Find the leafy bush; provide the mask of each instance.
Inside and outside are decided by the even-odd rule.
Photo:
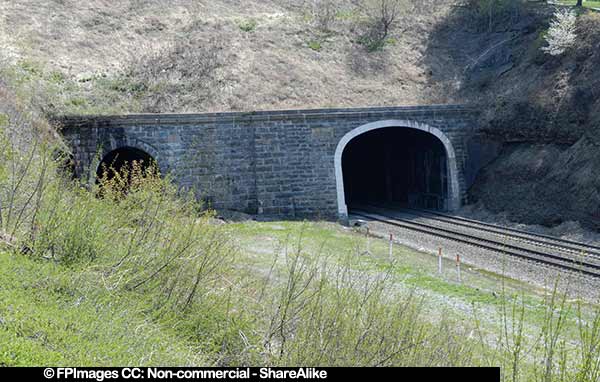
[[[245,20],[239,23],[238,25],[240,29],[241,30],[245,32],[252,32],[256,29],[257,25],[257,21],[253,19],[248,19],[250,20]]]
[[[102,256],[107,256],[114,248],[113,243],[115,233],[108,210],[104,204],[94,199],[92,195],[85,191],[64,193],[64,187],[57,187],[60,183],[47,185],[41,198],[40,205],[36,215],[30,245],[35,256],[51,259],[66,265],[84,264],[93,261]]]

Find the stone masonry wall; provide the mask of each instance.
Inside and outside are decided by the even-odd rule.
[[[71,146],[76,164],[76,175],[85,179],[91,179],[100,158],[116,148],[127,146],[143,149],[155,158],[164,174],[171,173],[176,183],[182,187],[195,190],[197,196],[208,201],[215,207],[279,216],[336,218],[338,212],[334,160],[335,149],[345,134],[364,124],[387,120],[410,121],[440,129],[454,147],[458,170],[457,179],[461,200],[466,196],[465,168],[469,160],[467,143],[476,131],[476,111],[462,106],[424,106],[420,107],[398,107],[280,111],[241,113],[132,115],[100,117],[67,117],[60,119],[63,134]],[[477,167],[476,163],[469,163],[469,168]]]

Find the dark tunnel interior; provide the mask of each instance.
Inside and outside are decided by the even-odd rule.
[[[97,180],[105,176],[109,179],[113,178],[116,173],[120,172],[124,169],[129,169],[128,173],[131,174],[131,169],[134,163],[138,163],[143,171],[155,164],[154,158],[144,151],[131,147],[123,147],[110,152],[103,158],[98,167],[97,172]]]
[[[445,149],[441,141],[435,136],[427,132],[409,128],[397,127],[389,127],[370,131],[352,139],[343,150],[342,165],[346,203],[349,209],[365,204],[405,206],[443,210],[447,209],[447,163]]]

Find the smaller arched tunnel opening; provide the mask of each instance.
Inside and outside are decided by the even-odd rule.
[[[431,133],[415,129],[402,127],[386,127],[369,131],[355,137],[347,143],[342,155],[342,167],[345,201],[349,209],[362,205],[371,205],[404,206],[444,210],[448,208],[448,188],[447,157],[445,148],[441,140]]]
[[[125,170],[130,177],[134,166],[139,166],[143,175],[150,166],[156,166],[156,161],[151,155],[144,151],[133,147],[122,147],[109,152],[103,157],[96,171],[97,180],[104,177],[111,179],[118,173],[123,173]]]

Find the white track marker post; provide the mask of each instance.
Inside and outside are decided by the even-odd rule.
[[[458,282],[461,283],[461,278],[460,261],[460,255],[457,254],[456,256],[456,260],[457,274]]]
[[[438,251],[438,272],[441,276],[442,272],[442,248],[440,247]]]
[[[391,232],[389,235],[389,259],[391,263],[393,260],[393,235]]]
[[[370,239],[369,228],[367,225],[366,232],[366,252],[367,254],[371,254],[370,247]]]

